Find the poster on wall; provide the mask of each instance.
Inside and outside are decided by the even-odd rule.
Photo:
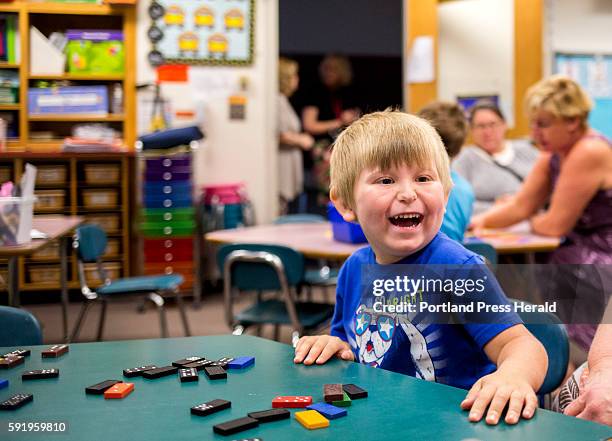
[[[571,77],[582,86],[593,100],[594,106],[589,116],[589,124],[595,129],[599,131],[609,138],[612,138],[612,56],[608,55],[580,54],[565,54],[559,53],[555,55],[555,62],[554,71]]]
[[[255,0],[154,0],[148,9],[152,24],[148,31],[148,36],[154,49],[149,53],[149,62],[155,66],[162,64],[218,65],[248,65],[252,63],[253,57]]]

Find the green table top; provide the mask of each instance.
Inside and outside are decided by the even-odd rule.
[[[0,390],[0,401],[20,392],[33,393],[34,401],[17,410],[0,412],[0,440],[191,440],[259,438],[266,440],[385,440],[389,439],[464,440],[600,440],[612,436],[612,428],[539,409],[532,420],[522,422],[515,426],[500,425],[491,427],[483,423],[471,424],[459,406],[465,391],[354,363],[334,360],[322,366],[293,365],[291,346],[249,336],[211,336],[186,338],[71,344],[69,353],[57,359],[41,359],[42,346],[35,346],[24,364],[5,371],[0,369],[0,378],[9,379],[9,387]],[[269,409],[273,398],[278,395],[312,395],[314,402],[322,401],[324,383],[354,383],[369,391],[369,398],[352,401],[346,417],[330,421],[330,427],[311,431],[302,427],[292,415],[290,419],[270,423],[227,437],[214,434],[212,428],[214,424],[245,416],[248,412]],[[214,359],[229,356],[255,355],[255,365],[244,370],[229,370],[227,380],[209,381],[202,371],[198,383],[180,383],[176,375],[153,380],[137,377],[129,379],[122,376],[122,369],[149,364],[164,366],[192,354]],[[84,394],[85,387],[109,379],[116,379],[135,383],[135,392],[121,400],[106,400],[101,396]],[[8,433],[8,422],[31,422],[65,421],[69,425],[66,434]],[[204,417],[190,415],[190,407],[216,398],[231,400],[232,408]],[[60,378],[22,382],[22,371],[53,367],[60,369]],[[0,348],[0,353],[7,353],[12,348]]]

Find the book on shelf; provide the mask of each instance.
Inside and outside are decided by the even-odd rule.
[[[16,64],[20,62],[20,42],[18,22],[18,18],[16,14],[0,14],[0,62],[3,62],[12,64]]]

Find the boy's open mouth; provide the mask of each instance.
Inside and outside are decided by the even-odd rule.
[[[399,227],[406,228],[414,228],[420,224],[423,219],[423,215],[418,213],[405,213],[407,214],[402,214],[389,217],[390,222],[394,225]]]

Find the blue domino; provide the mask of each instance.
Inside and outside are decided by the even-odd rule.
[[[321,403],[316,403],[305,407],[310,410],[314,410],[318,412],[328,419],[334,419],[342,417],[347,415],[347,410],[338,407],[327,403],[319,402]]]
[[[2,389],[8,387],[9,382],[7,381],[9,380],[4,379],[0,379],[0,389]]]
[[[255,363],[255,358],[251,356],[242,356],[244,357],[239,357],[228,363],[227,366],[228,369],[242,369],[252,365]]]

